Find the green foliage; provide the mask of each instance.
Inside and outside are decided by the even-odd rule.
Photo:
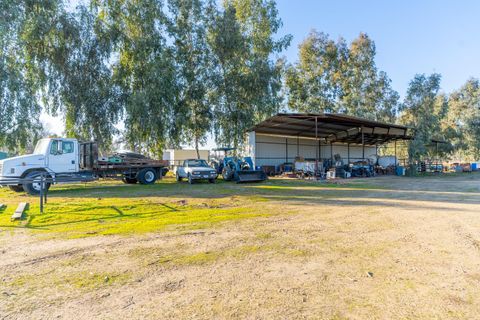
[[[406,97],[400,109],[400,122],[415,129],[415,138],[411,142],[409,146],[409,156],[411,159],[418,160],[429,153],[428,146],[432,144],[432,139],[441,140],[444,138],[441,128],[441,123],[445,118],[448,106],[446,96],[439,95],[441,75],[435,73],[429,76],[423,75],[415,75],[414,79],[410,82]]]
[[[112,82],[112,72],[108,65],[112,52],[111,45],[109,41],[106,27],[96,21],[95,12],[90,12],[85,6],[78,7],[71,26],[73,34],[69,34],[71,44],[64,50],[68,50],[67,59],[60,64],[54,66],[56,70],[56,78],[60,80],[59,92],[61,111],[65,118],[67,135],[85,140],[97,140],[101,148],[105,149],[110,146],[113,134],[117,132],[115,125],[121,112],[119,101],[118,87]]]
[[[454,150],[454,156],[458,159],[478,160],[480,157],[480,84],[478,79],[469,79],[459,90],[455,91],[449,96],[448,105],[448,117],[444,124],[447,138],[453,144]]]
[[[286,85],[289,95],[288,105],[291,109],[306,112],[318,112],[343,113],[378,120],[391,121],[395,118],[399,95],[391,87],[391,82],[385,72],[378,71],[375,64],[375,46],[373,42],[367,35],[363,33],[348,46],[342,37],[336,42],[328,38],[327,34],[312,31],[299,47],[299,62],[289,67],[286,76]]]
[[[44,15],[46,8],[52,7],[56,8],[54,1],[34,1],[24,2],[5,0],[0,3],[0,145],[12,151],[21,151],[35,139],[41,128],[38,120],[41,110],[37,95],[39,88],[38,80],[32,70],[32,63],[31,58],[26,49],[36,41],[30,35],[30,30],[35,28],[40,20],[48,18]]]
[[[179,129],[174,124],[179,92],[173,52],[171,47],[167,43],[166,30],[168,22],[162,2],[150,0],[140,1],[96,1],[95,4],[98,9],[98,18],[100,23],[109,27],[111,40],[116,48],[113,64],[113,80],[120,90],[120,98],[124,111],[125,138],[129,146],[134,150],[145,151],[158,155],[168,142],[178,143]]]
[[[171,21],[169,30],[173,41],[173,52],[177,67],[176,80],[179,84],[180,89],[178,102],[175,107],[176,111],[175,125],[182,129],[182,142],[193,141],[199,158],[199,145],[206,142],[206,137],[212,126],[212,112],[209,101],[209,94],[213,89],[212,73],[213,61],[207,41],[207,28],[213,7],[212,3],[205,4],[199,0],[168,0]]]
[[[273,1],[261,0],[235,1],[224,1],[222,10],[217,13],[209,31],[209,44],[212,50],[215,61],[215,71],[214,89],[212,93],[215,121],[215,134],[217,142],[224,145],[231,145],[235,148],[243,144],[245,131],[259,121],[275,113],[280,107],[281,98],[280,94],[283,63],[281,59],[272,60],[271,56],[278,53],[289,45],[291,36],[285,36],[276,41],[274,37],[281,26],[281,21]]]
[[[0,4],[0,147],[16,152],[30,148],[38,137],[45,133],[38,120],[42,111],[61,116],[65,120],[66,135],[85,140],[97,140],[104,150],[111,148],[113,137],[119,137],[132,149],[159,156],[164,148],[193,142],[197,150],[209,134],[214,134],[218,144],[238,147],[243,144],[246,130],[280,110],[283,102],[282,88],[288,93],[288,108],[304,112],[321,112],[342,113],[389,122],[398,121],[415,129],[416,137],[409,147],[410,158],[431,157],[435,151],[431,146],[431,139],[448,140],[451,144],[441,144],[439,150],[444,155],[451,154],[460,159],[478,159],[480,150],[480,82],[474,78],[449,96],[439,93],[440,75],[417,75],[411,82],[404,103],[399,107],[399,97],[386,73],[377,69],[375,62],[376,49],[373,40],[362,33],[349,44],[342,38],[335,42],[326,34],[312,31],[299,47],[299,62],[287,67],[279,55],[290,43],[291,36],[278,36],[282,24],[274,0],[224,0],[220,6],[215,0],[91,0],[70,10],[66,0],[26,1],[3,0]]]

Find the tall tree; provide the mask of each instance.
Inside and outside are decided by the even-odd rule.
[[[409,143],[409,157],[413,160],[418,160],[429,154],[429,150],[428,146],[431,145],[431,140],[436,139],[443,140],[443,136],[441,128],[441,123],[446,116],[448,105],[445,95],[439,95],[441,75],[435,73],[428,76],[424,74],[416,75],[409,85],[405,99],[400,109],[400,122],[415,129],[415,138]]]
[[[231,145],[236,148],[243,143],[246,130],[260,120],[273,114],[280,108],[281,96],[283,61],[278,58],[272,61],[272,55],[278,54],[289,45],[291,36],[280,37],[277,41],[274,37],[281,26],[274,0],[226,0],[223,4],[223,9],[217,15],[209,31],[209,41],[215,60],[216,69],[215,86],[211,96],[214,100],[215,132],[217,143]]]
[[[390,80],[385,72],[378,72],[375,62],[376,48],[374,43],[366,34],[362,33],[351,44],[348,53],[348,58],[342,82],[343,94],[341,98],[341,102],[342,108],[346,113],[361,117],[377,120],[392,121],[396,111],[396,106],[399,96],[390,86]]]
[[[86,140],[98,140],[101,150],[106,150],[111,146],[113,134],[119,133],[115,126],[118,121],[122,111],[119,99],[119,89],[112,80],[112,72],[109,65],[112,54],[112,44],[109,37],[109,31],[107,27],[96,20],[96,12],[81,5],[72,16],[69,29],[62,32],[57,38],[65,39],[63,47],[60,47],[56,50],[62,50],[63,56],[60,61],[53,60],[51,71],[51,78],[55,77],[54,81],[59,83],[57,96],[61,99],[57,107],[51,110],[56,113],[60,112],[64,116],[67,135]]]
[[[0,1],[0,146],[14,152],[21,151],[34,140],[42,128],[38,120],[42,109],[37,96],[41,87],[39,79],[33,71],[35,63],[25,48],[36,45],[40,42],[35,34],[31,34],[30,30],[47,27],[49,18],[57,15],[60,7],[57,1],[30,1],[26,2],[10,0]]]
[[[327,34],[312,31],[299,47],[299,62],[289,67],[286,76],[286,86],[288,90],[289,98],[288,104],[291,109],[309,112],[345,113],[356,116],[364,117],[376,120],[391,121],[395,118],[399,98],[398,93],[391,88],[391,82],[386,73],[378,70],[375,64],[375,44],[367,35],[363,33],[348,46],[342,37],[336,42],[330,39]]]
[[[460,89],[455,91],[449,96],[448,105],[448,115],[447,120],[444,125],[447,133],[447,139],[452,142],[455,152],[454,157],[467,160],[477,160],[480,156],[480,83],[478,79],[469,79]]]
[[[208,98],[212,88],[212,75],[213,63],[207,40],[207,34],[206,30],[213,11],[214,4],[210,1],[205,3],[200,0],[169,0],[168,4],[171,20],[169,32],[173,40],[173,53],[177,68],[176,80],[179,85],[179,95],[175,122],[183,131],[182,138],[184,142],[193,140],[198,159],[200,157],[199,146],[206,142],[206,138],[212,127],[212,113]]]
[[[120,90],[120,100],[124,108],[124,120],[126,141],[131,148],[140,151],[147,151],[159,156],[163,148],[168,144],[178,144],[181,136],[181,130],[175,124],[179,91],[176,79],[176,69],[173,50],[167,43],[167,34],[168,20],[163,2],[156,0],[134,0],[118,1],[98,0],[94,3],[99,9],[98,17],[101,23],[109,27],[117,50],[116,58],[113,62],[113,77]]]
[[[294,66],[289,66],[286,75],[286,85],[289,91],[289,97],[288,104],[291,109],[306,112],[317,111],[334,113],[340,111],[340,106],[338,101],[342,93],[341,81],[344,77],[343,73],[345,69],[348,53],[344,39],[340,39],[337,43],[330,39],[327,34],[318,32],[314,30],[308,36],[299,47],[299,62]]]
[[[111,50],[108,41],[104,41],[101,28],[95,24],[95,17],[86,6],[80,6],[72,13],[65,9],[64,1],[48,1],[37,1],[15,2],[9,5],[3,2],[6,6],[2,12],[6,16],[1,26],[7,28],[1,32],[5,50],[2,50],[2,58],[9,56],[8,72],[2,73],[9,83],[15,83],[16,94],[12,89],[2,100],[2,105],[7,106],[16,103],[15,112],[5,112],[11,119],[1,118],[12,125],[12,132],[8,136],[12,145],[15,139],[20,139],[20,146],[24,145],[27,137],[36,137],[39,132],[38,118],[42,108],[49,113],[61,115],[65,120],[68,135],[86,139],[95,139],[100,141],[102,146],[109,146],[119,110],[114,100],[115,90],[110,84],[111,73],[108,66]],[[14,88],[11,86],[2,86],[2,88]],[[14,56],[16,63],[11,63]]]

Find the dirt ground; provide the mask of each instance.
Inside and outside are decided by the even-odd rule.
[[[0,240],[0,319],[314,319],[471,319],[480,317],[480,174],[464,174],[455,176],[414,178],[381,177],[362,180],[358,185],[323,188],[321,183],[301,183],[271,180],[267,185],[239,186],[259,197],[247,200],[256,203],[253,208],[270,215],[223,222],[199,229],[169,229],[143,234],[100,236],[72,239],[46,237],[21,227],[1,232]],[[206,202],[212,200],[204,194],[210,185],[204,184],[191,189],[191,197]]]

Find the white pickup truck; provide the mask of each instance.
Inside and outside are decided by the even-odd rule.
[[[193,184],[195,180],[207,180],[211,183],[215,183],[215,179],[218,177],[216,170],[210,166],[208,164],[205,160],[201,159],[188,159],[184,161],[183,165],[179,166],[176,171],[176,180],[180,182],[184,178],[186,178],[190,184]]]
[[[124,156],[117,154],[110,157],[99,158],[97,144],[93,142],[80,143],[76,139],[64,138],[46,138],[39,140],[32,154],[14,157],[0,160],[0,186],[7,186],[11,189],[18,192],[24,191],[30,194],[39,194],[40,188],[40,175],[44,174],[52,183],[61,182],[60,177],[68,177],[68,181],[91,181],[99,178],[120,177],[125,183],[132,184],[138,182],[142,184],[152,184],[163,175],[166,169],[166,162],[159,160],[155,160],[139,155],[135,157]],[[47,183],[46,188],[50,188],[50,183]]]

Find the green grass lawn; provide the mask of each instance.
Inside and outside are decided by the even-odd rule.
[[[39,198],[13,192],[6,188],[0,188],[0,202],[8,206],[0,211],[0,235],[23,228],[48,237],[59,237],[72,238],[102,235],[142,233],[160,230],[183,229],[198,229],[212,226],[225,221],[265,216],[279,213],[278,207],[270,211],[268,203],[272,201],[296,201],[300,202],[321,201],[336,201],[339,197],[347,199],[363,199],[372,194],[388,197],[389,192],[397,192],[397,197],[401,198],[415,191],[403,187],[403,191],[398,189],[395,181],[403,181],[402,178],[395,177],[379,181],[362,179],[342,180],[337,183],[275,178],[261,183],[239,184],[219,180],[214,185],[204,182],[191,185],[185,182],[177,183],[173,177],[168,177],[152,185],[126,185],[119,181],[103,181],[81,184],[56,185],[51,188],[43,214],[39,212]],[[12,214],[19,202],[27,202],[31,205],[20,221],[9,221]],[[463,179],[475,179],[476,175],[455,176],[450,180]],[[457,189],[467,194],[478,192],[478,188],[461,189]],[[423,192],[433,188],[433,193],[436,187],[436,183],[429,183]]]
[[[314,183],[306,181],[276,179],[256,184],[236,184],[219,180],[217,184],[199,183],[192,185],[185,183],[177,183],[170,177],[158,182],[154,185],[126,185],[117,181],[107,181],[83,184],[76,184],[52,186],[44,212],[40,213],[38,197],[31,197],[21,193],[15,193],[5,188],[0,189],[0,203],[4,203],[8,206],[0,212],[0,232],[13,232],[20,227],[50,237],[61,237],[72,238],[102,235],[142,233],[159,230],[180,229],[196,229],[208,227],[225,221],[272,215],[265,207],[269,199],[293,198],[300,193],[305,195],[309,190],[321,188],[330,189],[367,189],[372,187],[364,183],[355,182],[341,185],[328,183]],[[22,220],[11,222],[10,218],[18,203],[28,201],[30,205]]]

